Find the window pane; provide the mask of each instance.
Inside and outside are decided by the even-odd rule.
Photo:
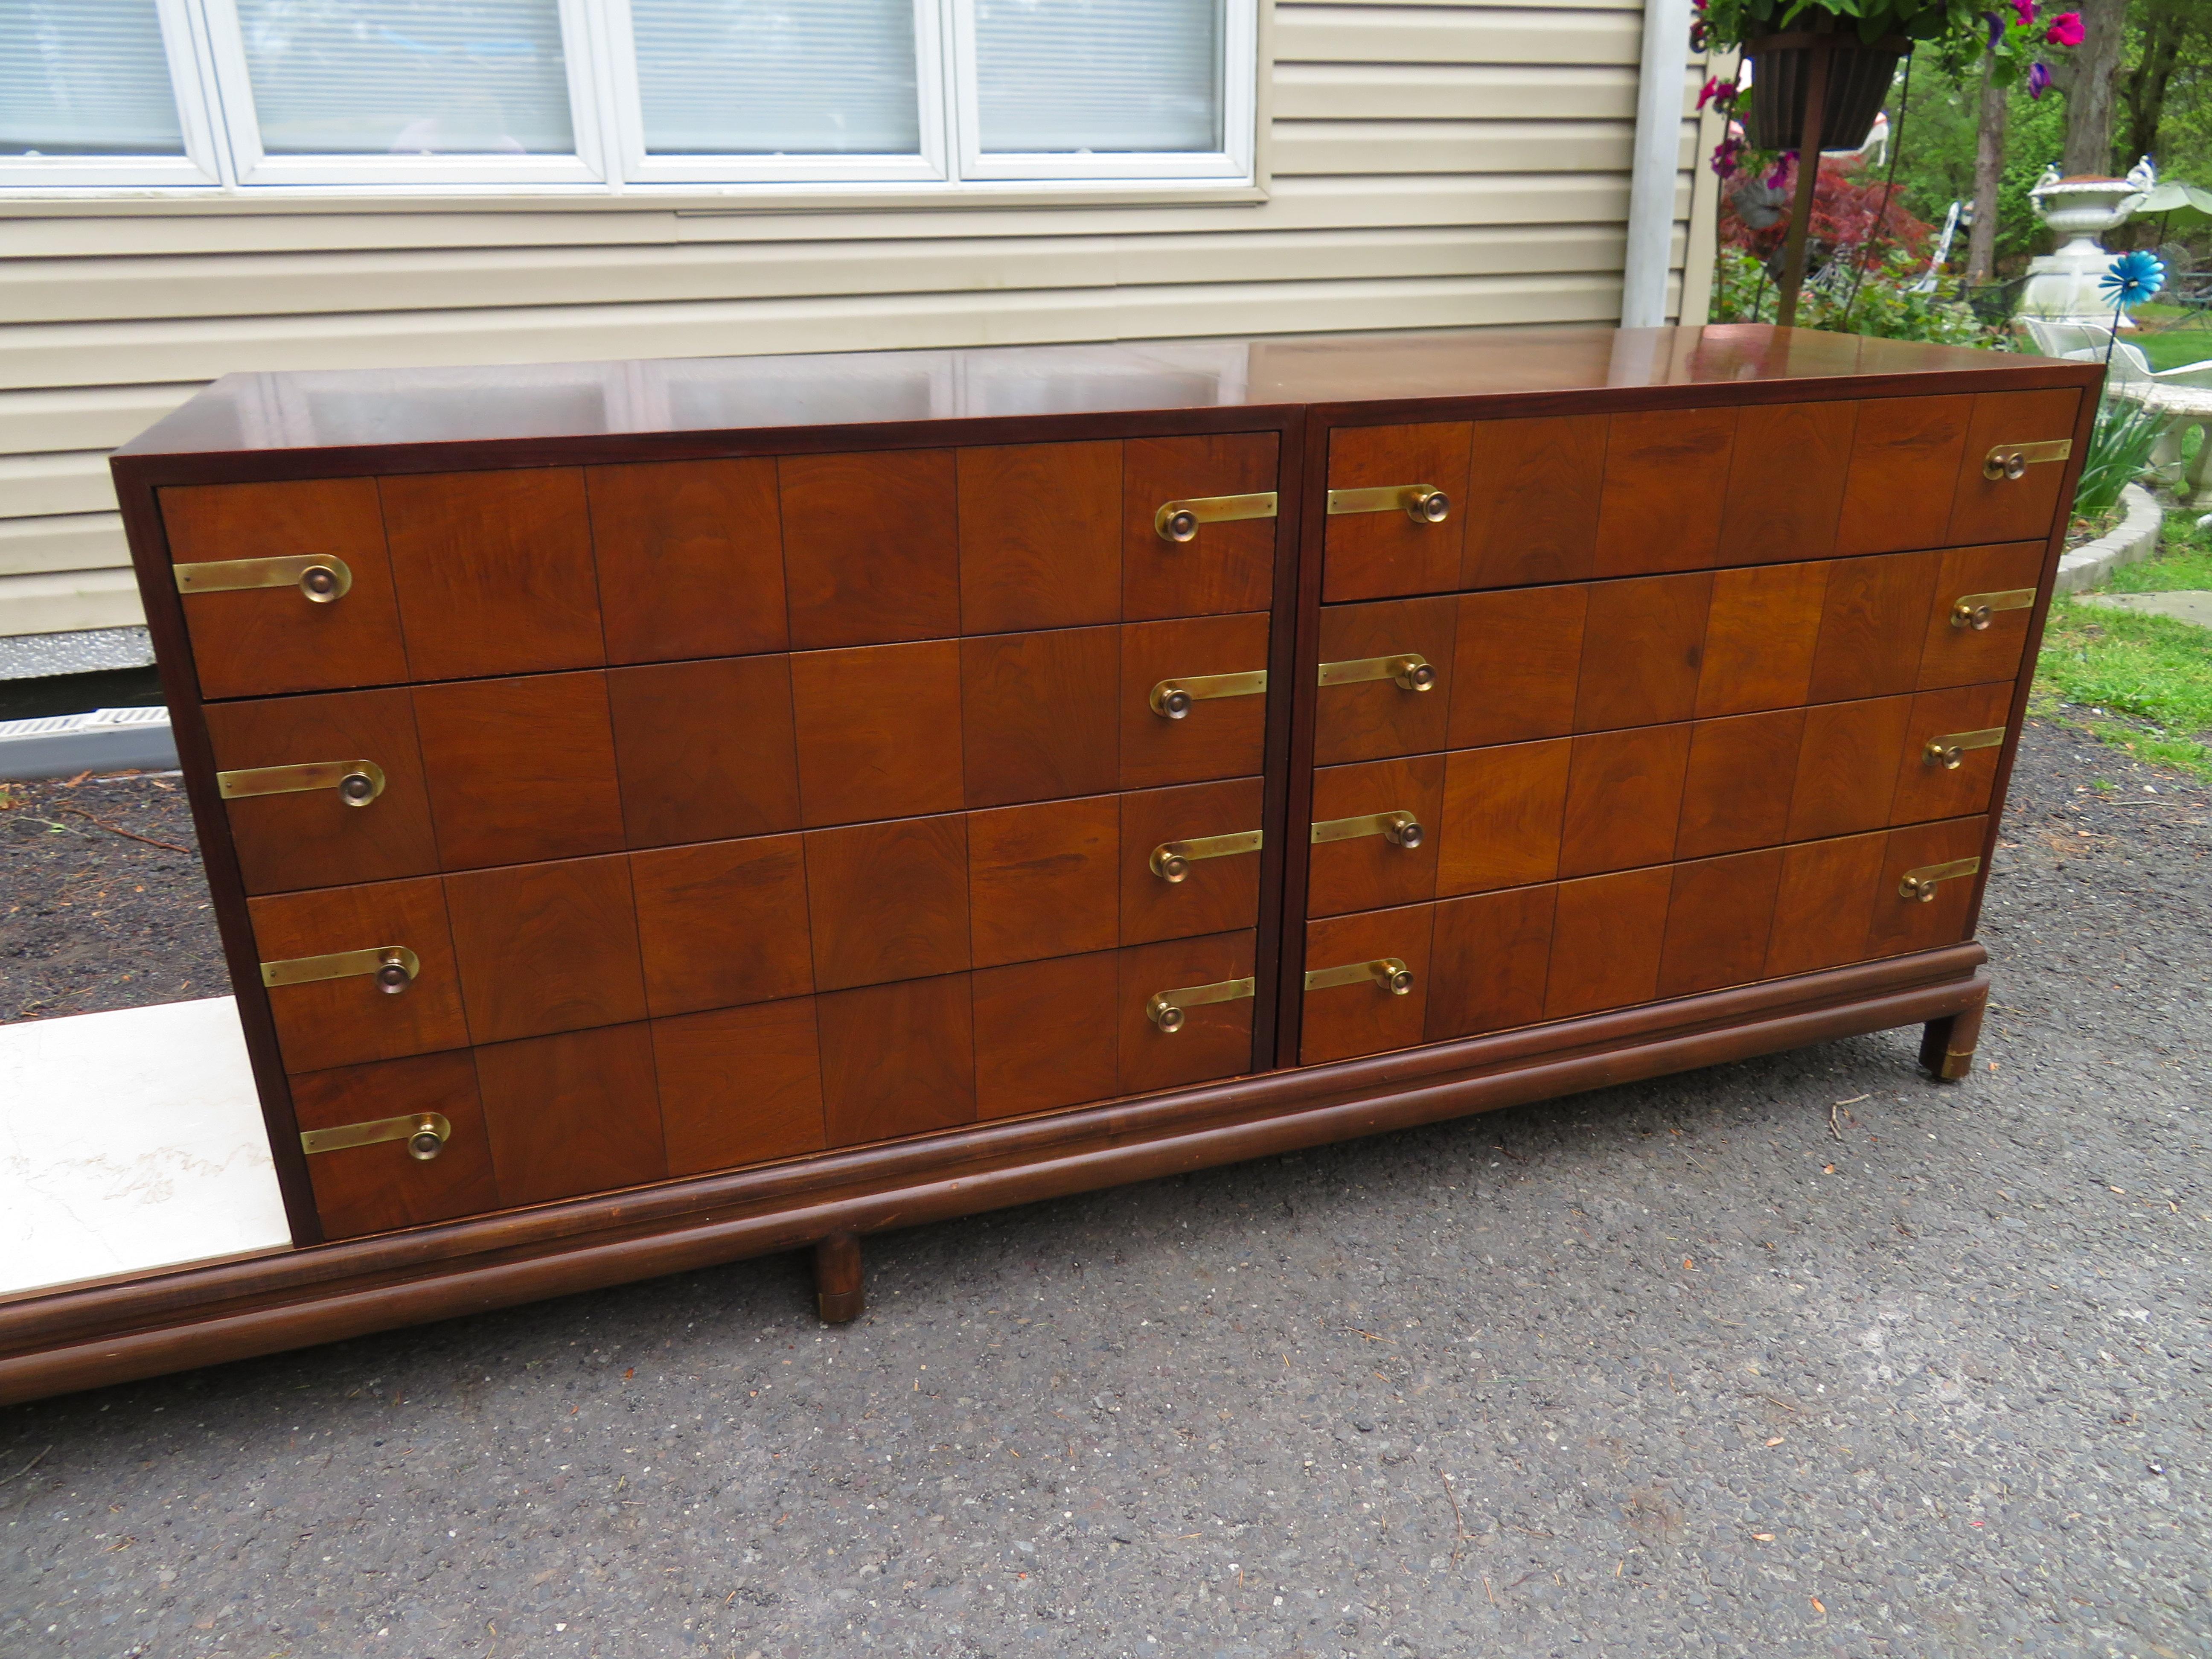
[[[647,151],[660,155],[913,155],[920,151],[913,0],[631,0]]]
[[[1223,149],[1221,99],[1223,35],[1219,0],[975,0],[975,24],[981,149],[986,152],[1216,152]]]
[[[240,0],[239,12],[263,148],[270,155],[572,154],[574,148],[557,0]]]
[[[9,155],[182,155],[182,133],[154,0],[0,0],[0,154]]]

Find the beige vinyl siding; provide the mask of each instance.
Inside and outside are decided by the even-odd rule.
[[[545,362],[600,358],[861,349],[1616,319],[1643,14],[1630,0],[1499,7],[1455,3],[1283,3],[1262,33],[1262,199],[1060,204],[769,210],[710,198],[513,197],[489,202],[348,201],[33,205],[0,230],[0,635],[113,626],[139,620],[105,454],[219,374],[249,370]],[[1697,74],[1686,70],[1674,270],[1690,257]]]

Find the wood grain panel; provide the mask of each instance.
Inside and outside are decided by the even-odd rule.
[[[1721,563],[1733,565],[1821,559],[1832,555],[1844,494],[1858,405],[1851,401],[1765,405],[1748,413],[1739,423],[1724,495],[1718,557]]]
[[[313,1154],[306,1161],[325,1238],[346,1238],[478,1213],[500,1206],[472,1055],[464,1049],[291,1076],[289,1082],[295,1115],[301,1131],[333,1128],[417,1112],[442,1114],[452,1125],[451,1136],[435,1158],[416,1159],[402,1140]]]
[[[405,946],[419,957],[419,974],[401,994],[386,993],[368,975],[270,988],[267,995],[286,1069],[305,1072],[464,1047],[470,1042],[443,890],[438,878],[428,878],[269,896],[247,901],[258,958],[266,963],[386,946]]]
[[[228,799],[224,808],[247,893],[382,880],[432,872],[439,862],[410,697],[404,688],[213,704],[204,710],[216,769],[238,770],[331,761],[372,760],[384,771],[383,792],[364,806],[349,805],[333,787]]]
[[[1121,587],[1121,444],[1108,441],[964,447],[956,453],[962,632],[971,635],[1079,627],[1120,620]]]
[[[475,1057],[501,1203],[516,1206],[634,1186],[664,1179],[669,1172],[664,1144],[650,1029],[641,1023],[554,1035],[480,1048]]]
[[[773,655],[643,665],[610,670],[607,684],[627,844],[635,848],[756,836],[799,828],[800,807],[789,659]]]
[[[1433,898],[1437,887],[1438,848],[1447,840],[1446,757],[1436,754],[1323,769],[1315,775],[1311,817],[1314,823],[1401,811],[1410,813],[1423,829],[1419,846],[1407,848],[1375,834],[1310,845],[1307,908],[1310,915],[1328,915],[1415,903]]]
[[[975,1073],[969,976],[961,974],[833,993],[817,998],[827,1140],[831,1147],[863,1144],[972,1122],[976,1116]]]
[[[650,1027],[669,1175],[684,1176],[821,1152],[827,1145],[814,1003],[805,997],[653,1020]]]
[[[1838,554],[1854,555],[1941,546],[1946,538],[1973,399],[1966,395],[1872,398],[1860,402],[1836,544]]]
[[[1900,896],[1899,883],[1909,872],[1982,855],[1988,821],[1979,816],[1892,830],[1887,833],[1867,939],[1867,956],[1882,957],[1958,943],[1966,938],[1973,895],[1981,880],[1979,874],[1948,878],[1937,884],[1936,898],[1925,902]]]
[[[1915,687],[1942,554],[1929,551],[1838,561],[1830,566],[1809,696],[1816,702],[1908,693]]]
[[[1331,490],[1429,485],[1448,495],[1451,513],[1442,524],[1419,523],[1401,510],[1328,516],[1325,535],[1323,598],[1329,603],[1450,590],[1459,583],[1470,478],[1471,426],[1465,422],[1432,424],[1337,428],[1330,434],[1328,486]]]
[[[957,972],[969,966],[968,854],[964,818],[955,815],[810,832],[805,836],[807,886],[816,986],[823,990]]]
[[[454,944],[471,1034],[478,1044],[643,1019],[646,1006],[629,858],[617,855],[461,873],[445,878]]]
[[[1237,520],[1202,526],[1194,541],[1177,545],[1158,536],[1155,522],[1158,507],[1170,501],[1279,491],[1278,440],[1273,432],[1129,439],[1122,444],[1122,615],[1131,621],[1266,610],[1272,601],[1278,533],[1277,519]]]
[[[1696,711],[1715,577],[1704,572],[1594,584],[1589,589],[1576,705],[1575,730],[1585,732],[1689,720]]]
[[[787,596],[793,647],[803,650],[955,636],[960,630],[960,592],[955,461],[949,449],[785,457],[777,461],[784,540]]]
[[[1455,681],[1457,600],[1445,597],[1324,608],[1320,619],[1320,659],[1322,665],[1417,654],[1437,670],[1437,681],[1425,691],[1407,690],[1388,678],[1320,687],[1316,707],[1316,764],[1328,765],[1438,750],[1444,746]]]
[[[1753,981],[1761,977],[1784,854],[1778,847],[1677,865],[1673,869],[1665,938],[1657,985],[1657,994],[1664,999]]]
[[[623,817],[605,675],[594,672],[419,686],[413,692],[416,720],[440,856],[447,870],[580,856],[623,847]]]
[[[1779,843],[1787,838],[1792,792],[1797,772],[1805,714],[1802,709],[1784,709],[1768,713],[1698,721],[1693,728],[1674,857],[1696,859]]]
[[[1901,824],[1978,813],[1990,806],[2002,746],[1964,750],[1955,769],[1926,759],[1926,745],[1938,737],[2000,728],[2008,725],[2014,684],[2005,683],[1919,693],[1914,697],[1892,801],[1890,823]]]
[[[1879,887],[1886,834],[1879,832],[1786,848],[1764,972],[1771,979],[1863,959]]]
[[[1477,422],[1473,427],[1470,481],[1480,480],[1468,494],[1460,587],[1478,588],[1571,581],[1587,578],[1594,570],[1606,460],[1607,420],[1602,415]]]
[[[1722,570],[1715,574],[1704,642],[1704,659],[1697,690],[1696,711],[1700,719],[1791,707],[1805,702],[1809,691],[1831,567],[1810,562]]]
[[[1692,736],[1692,726],[1686,723],[1575,738],[1560,841],[1559,874],[1568,878],[1664,861],[1673,857]]]
[[[959,642],[950,640],[795,654],[790,660],[802,822],[811,826],[957,811],[963,803]]]
[[[1559,884],[1543,1017],[1552,1019],[1652,1000],[1656,996],[1674,872],[1657,867]]]
[[[1200,701],[1181,720],[1168,720],[1152,712],[1147,701],[1155,684],[1174,678],[1256,672],[1268,666],[1268,617],[1261,613],[1125,625],[1121,630],[1120,787],[1129,789],[1255,775],[1261,771],[1267,697],[1261,695]]]
[[[1167,842],[1259,830],[1263,822],[1263,785],[1258,777],[1127,793],[1120,798],[1120,943],[1131,945],[1252,928],[1258,916],[1261,860],[1258,852],[1194,860],[1181,883],[1170,883],[1152,872],[1152,850]]]
[[[647,1011],[655,1018],[799,996],[813,990],[807,874],[799,836],[788,835],[648,850],[629,855]]]
[[[386,477],[378,481],[410,674],[417,680],[443,680],[598,666],[606,659],[582,470],[567,467]]]
[[[737,656],[789,647],[775,460],[756,459],[591,465],[585,471],[608,662],[627,664]]]
[[[1953,626],[1950,615],[1955,601],[1966,595],[2039,588],[2047,556],[2040,543],[2018,543],[2003,545],[1955,549],[1944,555],[1924,632],[1924,645],[1918,665],[1917,689],[1924,690],[2010,678],[2017,675],[2033,611],[2027,608],[1992,611],[1987,629]]]
[[[1544,1018],[1545,996],[1558,891],[1556,885],[1545,884],[1441,901],[1434,908],[1425,1040],[1437,1042],[1536,1023]]]
[[[1728,476],[1737,424],[1737,410],[1731,408],[1615,414],[1609,422],[1594,574],[1601,577],[1708,568],[1717,562],[1724,496],[1713,488],[1714,481]]]
[[[967,817],[969,918],[974,962],[980,968],[1109,950],[1119,941],[1121,802],[1112,795],[975,812]]]
[[[1947,539],[1953,543],[2044,540],[2051,532],[2067,468],[2063,463],[2040,463],[2028,466],[2021,478],[1986,479],[1982,470],[1992,447],[2069,439],[2074,432],[2081,392],[2073,388],[2046,391],[1980,393],[1974,398],[1952,504]]]
[[[1308,971],[1386,959],[1401,961],[1414,976],[1411,990],[1398,995],[1372,981],[1304,990],[1300,1042],[1300,1062],[1308,1065],[1411,1047],[1423,1041],[1429,990],[1433,905],[1425,904],[1315,921],[1306,929],[1304,964]]]
[[[368,685],[406,680],[409,672],[376,486],[370,478],[172,487],[158,494],[172,561],[190,563],[310,555],[334,556],[343,560],[353,578],[349,592],[331,603],[313,603],[295,586],[185,595],[180,599],[202,696],[212,699]]]
[[[1156,993],[1243,978],[1254,975],[1255,935],[1248,932],[1159,942],[1118,951],[1120,1085],[1123,1094],[1138,1094],[1245,1073],[1251,1069],[1253,998],[1189,1007],[1183,1028],[1171,1034],[1159,1030],[1146,1013],[1146,1000]]]
[[[1572,731],[1589,592],[1588,586],[1566,586],[1469,595],[1456,602],[1447,746],[1457,749],[1564,735]]]
[[[1880,828],[1887,823],[1909,721],[1911,698],[1900,696],[1815,707],[1806,711],[1790,813],[1787,839],[1795,842],[1823,839]]]
[[[976,808],[1113,791],[1119,778],[1120,629],[1102,626],[964,640],[960,646],[963,753],[967,805]],[[1206,712],[1203,703],[1190,720]]]
[[[1446,760],[1435,891],[1447,896],[1553,880],[1558,868],[1571,753],[1571,741],[1563,738],[1452,752]]]
[[[1112,1098],[1118,1091],[1118,967],[1115,952],[1106,951],[980,970],[972,975],[975,1065],[976,1116],[986,1120]]]

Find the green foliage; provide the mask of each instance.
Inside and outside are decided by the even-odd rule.
[[[1978,65],[1954,77],[1931,57],[1914,61],[1909,104],[1902,126],[1902,147],[1898,177],[1906,206],[1917,216],[1940,226],[1952,200],[1972,202],[1980,81]],[[2050,234],[2034,215],[2027,193],[2047,165],[2060,159],[2064,143],[2065,100],[2055,92],[2033,100],[2022,86],[2008,92],[2007,162],[2000,182],[1996,254],[2001,269],[2009,269],[2050,246]],[[1963,225],[1954,245],[1953,258],[1963,264],[1967,234]]]
[[[1802,289],[1797,321],[1800,326],[1889,338],[1966,346],[1993,346],[1996,338],[1965,306],[1935,295],[1908,291],[1924,267],[1920,260],[1904,254],[1872,258],[1852,300],[1854,262],[1848,250],[1836,265]],[[1772,322],[1779,300],[1774,284],[1758,258],[1743,250],[1723,247],[1717,252],[1711,316],[1714,322]]]
[[[2053,606],[2038,662],[2037,687],[2045,696],[2136,717],[2158,728],[2148,732],[2110,720],[2082,722],[2089,732],[2148,761],[2212,778],[2212,752],[2201,739],[2212,732],[2212,649],[2208,649],[2208,630],[2170,618],[2087,607],[2060,599]]]
[[[2100,403],[2074,502],[2074,515],[2094,521],[2100,520],[2117,507],[2122,489],[2142,471],[2165,421],[2163,416],[2136,399],[2108,397]]]
[[[1709,0],[1695,26],[1710,43],[1724,47],[1737,46],[1747,39],[1809,26],[1824,16],[1850,21],[1862,40],[1870,42],[1885,36],[1902,35],[1917,40],[1987,39],[1981,9],[1967,0]]]
[[[2122,566],[2113,571],[2107,586],[2113,592],[2212,591],[2212,531],[2198,529],[2189,514],[2174,514],[2167,516],[2162,532],[2160,548],[2154,556],[2136,564]]]

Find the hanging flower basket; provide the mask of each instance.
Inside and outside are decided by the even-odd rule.
[[[1828,67],[1820,149],[1825,151],[1853,151],[1863,148],[1890,91],[1898,64],[1912,46],[1905,37],[1882,37],[1869,43],[1852,33],[1791,32],[1745,39],[1742,55],[1753,64],[1750,106],[1743,124],[1750,148],[1767,151],[1796,150],[1801,143],[1813,62],[1824,56]]]

